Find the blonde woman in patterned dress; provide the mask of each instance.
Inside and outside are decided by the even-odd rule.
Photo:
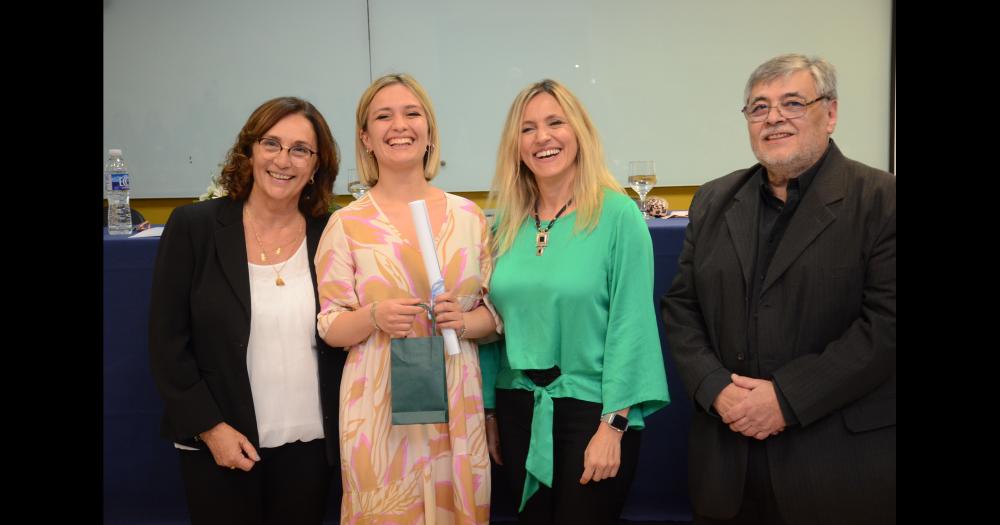
[[[489,522],[490,466],[485,435],[481,376],[475,339],[495,332],[496,320],[485,300],[492,264],[488,249],[488,226],[482,211],[472,202],[429,185],[439,166],[438,136],[432,104],[423,88],[410,76],[403,74],[380,77],[362,94],[357,111],[356,157],[361,180],[372,189],[364,196],[334,214],[323,233],[316,257],[320,305],[317,328],[326,343],[349,351],[343,374],[340,397],[340,448],[344,495],[341,508],[341,523],[484,524]],[[438,297],[435,307],[439,328],[453,328],[460,337],[460,354],[446,357],[449,423],[392,426],[389,358],[391,338],[431,336],[431,324],[417,303],[430,304],[430,290],[408,204],[420,198],[426,201],[446,292]]]

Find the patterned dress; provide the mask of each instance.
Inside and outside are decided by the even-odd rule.
[[[481,375],[476,343],[462,338],[460,354],[446,357],[449,410],[449,423],[392,426],[389,357],[390,337],[378,330],[365,341],[349,349],[340,389],[340,443],[343,492],[340,523],[447,524],[485,524],[489,522],[490,467],[485,434]],[[429,284],[419,247],[404,239],[390,223],[369,193],[333,214],[320,241],[315,259],[320,299],[318,330],[322,336],[340,313],[361,308],[373,302],[393,298],[416,297],[429,304]],[[434,240],[446,290],[456,292],[466,312],[483,303],[493,265],[488,250],[488,225],[478,205],[462,197],[446,194],[446,220]],[[417,337],[430,336],[431,324],[424,314],[413,325]]]

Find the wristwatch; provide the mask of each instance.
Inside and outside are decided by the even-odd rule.
[[[600,420],[608,424],[613,429],[619,432],[625,432],[629,427],[628,418],[620,415],[615,412],[612,412],[601,416]]]

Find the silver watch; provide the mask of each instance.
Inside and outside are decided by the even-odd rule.
[[[608,424],[610,427],[619,432],[625,432],[628,428],[629,425],[627,417],[619,415],[615,411],[601,416],[600,420]]]

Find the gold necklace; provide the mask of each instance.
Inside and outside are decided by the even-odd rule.
[[[251,227],[251,232],[254,236],[260,250],[259,254],[262,263],[267,261],[266,251],[253,223],[253,219],[248,206],[245,206],[244,209]],[[297,232],[291,239],[291,240],[280,245],[274,252],[274,256],[276,257],[280,255],[282,248],[297,240],[301,232]]]
[[[275,284],[277,286],[284,286],[285,283],[281,276],[281,272],[290,260],[291,256],[290,258],[283,262],[279,268],[277,264],[271,265],[270,266],[274,271],[276,275]]]
[[[266,261],[265,250],[259,236],[258,236],[251,217],[248,207],[243,208],[246,212],[248,219],[248,224],[260,250],[261,261]],[[270,266],[276,273],[275,286],[284,286],[285,283],[280,274],[291,258],[289,258],[281,264],[279,269],[276,264]],[[298,234],[294,235],[292,239],[293,241],[299,238],[299,235],[304,234],[304,224],[303,227]],[[281,246],[274,252],[276,257],[280,252]],[[290,243],[286,243],[284,246]]]
[[[275,265],[271,265],[271,268],[275,271],[276,275],[275,286],[284,286],[285,284],[280,274],[280,273],[291,259],[291,257],[282,264],[280,270],[275,263]]]

